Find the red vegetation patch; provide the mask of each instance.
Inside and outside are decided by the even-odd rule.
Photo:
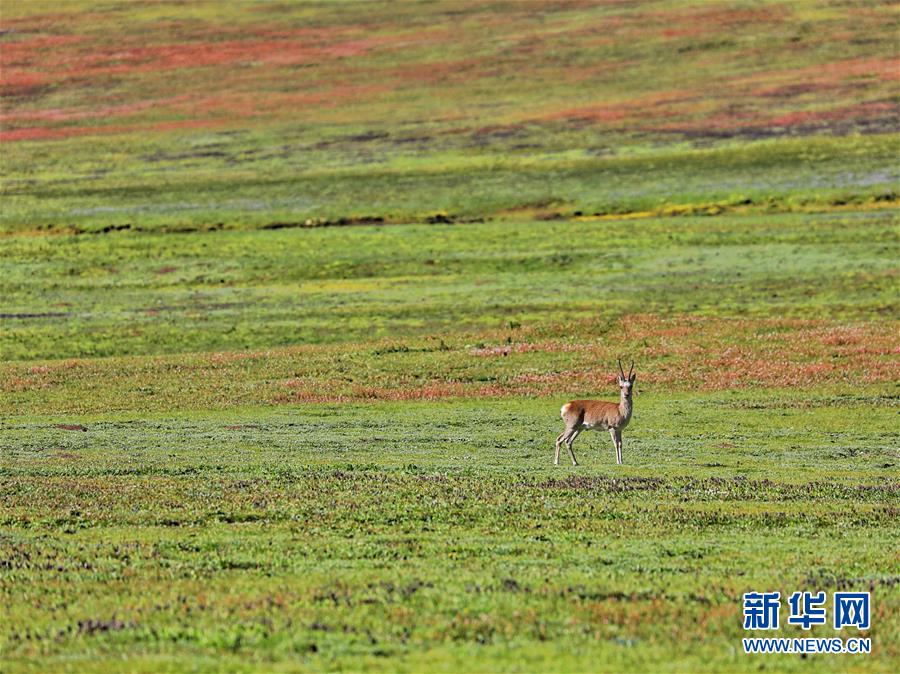
[[[649,4],[561,3],[477,3],[455,9],[451,20],[445,6],[425,7],[421,21],[411,22],[382,11],[341,13],[323,5],[313,23],[302,6],[278,4],[270,8],[228,7],[216,16],[181,19],[136,16],[124,6],[101,12],[78,10],[28,16],[4,22],[16,35],[0,49],[0,92],[5,98],[2,138],[4,142],[59,139],[102,134],[152,134],[177,129],[241,125],[246,119],[320,123],[339,107],[341,121],[371,122],[377,113],[367,103],[387,91],[397,119],[421,117],[424,102],[431,101],[427,116],[438,126],[430,138],[455,133],[457,120],[472,128],[559,119],[631,132],[718,133],[769,125],[775,134],[790,126],[814,129],[876,114],[879,128],[892,128],[883,110],[859,107],[850,117],[831,117],[828,111],[858,101],[889,101],[889,83],[900,78],[897,59],[871,56],[886,47],[861,47],[871,41],[887,45],[889,28],[871,30],[885,23],[886,12],[867,7],[836,8],[834,18],[813,20],[809,39],[847,47],[847,55],[866,55],[823,64],[805,37],[795,44],[784,37],[794,9],[787,3],[749,7],[743,3],[706,3],[658,8]],[[647,75],[649,58],[670,58],[686,76],[691,90],[659,91],[669,80]],[[771,70],[765,37],[774,38],[778,51],[806,66]],[[496,91],[496,112],[469,105]],[[511,82],[526,81],[532,85],[511,95]],[[572,12],[585,13],[574,22]]]
[[[347,387],[309,377],[288,380],[284,385],[292,391],[277,393],[277,402],[319,402],[375,399],[388,400],[424,400],[457,397],[499,397],[513,395],[558,395],[568,390],[612,389],[615,381],[615,361],[622,351],[637,360],[638,391],[644,386],[669,390],[710,390],[880,383],[900,378],[900,362],[891,357],[900,351],[898,340],[889,327],[870,324],[834,326],[822,321],[763,319],[713,319],[689,316],[665,319],[657,316],[640,315],[627,317],[614,332],[616,340],[546,340],[481,347],[467,350],[471,358],[503,358],[502,379],[487,385],[472,380],[424,381],[400,376],[381,385],[352,384]],[[572,354],[571,368],[538,372],[528,354],[553,353]]]
[[[185,42],[147,46],[137,44],[98,48],[85,52],[65,52],[58,50],[49,53],[27,45],[17,50],[11,55],[4,49],[3,65],[17,73],[23,68],[30,67],[50,68],[52,81],[59,81],[115,75],[132,75],[150,72],[214,66],[252,64],[295,65],[315,62],[322,59],[335,59],[361,55],[388,40],[378,37],[355,39],[322,44],[310,43],[301,32],[296,36],[284,35],[271,39],[245,39]]]
[[[780,320],[731,320],[684,317],[665,319],[653,316],[632,316],[623,321],[623,331],[642,346],[629,351],[639,363],[639,383],[658,385],[666,388],[703,390],[754,387],[784,387],[861,382],[869,384],[890,381],[900,377],[900,362],[890,356],[900,352],[899,340],[891,327],[866,324],[851,326],[832,326],[822,321]],[[510,377],[509,384],[519,392],[553,392],[553,388],[568,382],[585,383],[613,380],[614,349],[628,348],[600,343],[574,343],[567,341],[506,345],[500,348],[505,354],[526,353],[533,350],[552,352],[579,352],[584,363],[603,363],[602,375],[590,367],[551,373],[524,373]],[[479,356],[495,355],[487,348],[472,353]]]
[[[18,65],[21,61],[26,60],[33,54],[42,52],[44,50],[58,49],[67,45],[79,44],[85,42],[86,38],[82,36],[68,35],[54,35],[16,41],[3,44],[3,65]]]
[[[19,371],[6,372],[7,378],[0,377],[0,390],[8,393],[46,390],[72,377],[72,370],[80,369],[80,362],[76,360],[56,362],[52,365],[38,365],[30,366]]]
[[[734,31],[745,31],[748,25],[756,23],[771,24],[784,20],[789,13],[785,7],[734,8],[724,7],[706,7],[700,6],[672,12],[648,12],[641,15],[643,21],[658,23],[665,26],[659,34],[666,38],[691,38],[696,39],[704,36],[717,35]]]
[[[148,34],[123,34],[119,40],[99,41],[75,35],[31,39],[4,44],[0,54],[0,94],[9,99],[2,112],[2,141],[54,140],[87,135],[160,132],[176,129],[217,127],[246,117],[265,116],[292,118],[303,108],[340,106],[350,102],[364,102],[376,93],[394,88],[391,77],[377,82],[344,65],[379,48],[400,48],[409,38],[409,34],[372,34],[369,26],[355,25],[287,29],[255,25],[239,29],[160,22]],[[48,91],[79,93],[65,99],[90,101],[78,107],[36,109],[30,98]],[[30,19],[10,24],[18,32],[40,29],[44,22]],[[75,29],[84,16],[72,13],[54,30]],[[57,126],[75,120],[97,120],[97,124]],[[134,88],[152,93],[146,100],[135,99]],[[137,116],[144,120],[123,124],[121,120]],[[429,40],[429,31],[417,35],[418,40]],[[182,92],[175,96],[165,96],[170,91]],[[170,41],[153,44],[153,38]]]
[[[243,405],[379,400],[435,400],[460,397],[547,396],[563,397],[591,392],[614,397],[616,358],[636,360],[637,391],[690,391],[782,387],[851,389],[900,381],[900,342],[895,321],[838,324],[823,320],[777,319],[728,319],[693,316],[631,315],[613,325],[588,320],[571,324],[516,330],[517,342],[507,343],[508,329],[458,337],[462,340],[483,342],[485,346],[399,351],[395,342],[275,348],[261,351],[76,361],[40,365],[0,364],[0,409],[12,409],[17,403],[11,394],[29,392],[34,405],[52,412],[79,414],[116,409],[169,409],[174,405],[224,407]],[[80,394],[87,387],[96,388],[97,380],[108,382],[95,399]],[[373,365],[346,370],[348,361]],[[144,391],[148,386],[155,392],[149,396]]]
[[[388,70],[384,75],[402,82],[419,82],[429,84],[445,84],[453,82],[463,82],[470,81],[480,75],[485,75],[490,63],[484,59],[472,58],[465,58],[452,61],[440,61],[421,63],[404,64]]]
[[[8,142],[31,140],[50,140],[93,135],[107,135],[156,132],[200,128],[214,128],[231,125],[241,119],[260,117],[274,118],[292,115],[305,108],[330,109],[347,103],[367,100],[391,88],[387,85],[364,84],[352,86],[345,85],[314,93],[278,93],[261,97],[257,94],[224,93],[192,100],[182,97],[168,99],[164,108],[154,112],[190,118],[159,122],[139,122],[128,124],[100,124],[92,126],[36,126],[12,129],[0,129],[0,140]],[[103,109],[96,114],[73,110],[55,110],[42,121],[50,121],[55,113],[59,119],[96,118],[103,119]],[[126,117],[140,112],[142,106],[122,106],[109,112],[119,112]],[[15,113],[7,118],[0,117],[3,122],[15,118],[21,120],[34,118],[31,113]]]
[[[10,130],[0,130],[0,141],[46,140],[59,139],[80,136],[104,134],[125,134],[138,132],[159,131],[165,131],[196,128],[209,128],[226,125],[227,120],[207,119],[194,119],[157,123],[126,125],[115,125],[49,128],[38,127]]]
[[[813,111],[800,111],[774,117],[762,122],[774,126],[792,126],[844,120],[871,118],[877,116],[900,113],[900,106],[885,102],[876,102],[829,110]]]
[[[25,97],[34,95],[44,90],[49,84],[49,78],[40,73],[26,72],[5,73],[1,82],[0,80],[0,94],[4,97]]]
[[[885,101],[872,101],[838,106],[834,102],[861,96],[856,91],[878,82],[888,82],[900,79],[900,58],[856,58],[799,68],[757,72],[715,83],[717,94],[714,98],[706,87],[655,92],[627,100],[583,105],[551,112],[540,116],[539,120],[559,120],[604,125],[612,128],[703,133],[710,130],[731,131],[764,127],[800,127],[819,126],[842,121],[876,119],[898,114],[898,105]],[[802,96],[807,105],[814,105],[816,109],[796,110],[796,99]],[[795,106],[773,113],[773,100],[782,104]]]
[[[669,26],[693,27],[697,26],[715,30],[726,29],[741,29],[752,23],[774,23],[782,21],[788,17],[790,13],[789,9],[783,6],[757,7],[743,7],[709,6],[697,5],[674,11],[654,12],[647,12],[640,15],[643,22],[657,20]]]
[[[875,57],[847,59],[798,68],[763,71],[759,71],[740,78],[739,82],[743,84],[754,83],[765,85],[775,82],[789,80],[806,84],[839,81],[859,77],[879,78],[891,81],[900,80],[900,58],[890,58]]]

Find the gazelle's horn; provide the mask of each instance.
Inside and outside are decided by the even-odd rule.
[[[621,359],[618,359],[618,366],[620,377],[625,380],[625,376],[623,368],[622,369]]]
[[[629,372],[628,378],[630,379],[634,372],[634,361],[632,360]]]

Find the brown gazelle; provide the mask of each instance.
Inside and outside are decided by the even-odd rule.
[[[584,430],[608,430],[614,443],[617,464],[622,464],[622,431],[628,424],[632,415],[632,390],[636,377],[633,360],[627,377],[619,359],[617,381],[620,388],[620,402],[616,404],[611,402],[592,400],[575,400],[562,405],[561,416],[567,427],[556,439],[554,464],[559,466],[560,448],[565,443],[571,456],[573,466],[578,464],[572,448],[575,438]]]

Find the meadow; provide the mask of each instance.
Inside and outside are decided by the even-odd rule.
[[[8,671],[293,671],[342,670],[743,671],[763,667],[786,671],[889,671],[897,652],[897,480],[886,476],[896,464],[896,407],[871,388],[854,396],[791,391],[678,395],[646,393],[638,398],[634,431],[625,436],[625,466],[615,467],[607,436],[576,443],[582,467],[554,469],[550,466],[557,400],[512,398],[500,401],[387,402],[231,409],[224,411],[28,416],[5,421],[2,440],[9,462],[3,479],[4,655]],[[741,651],[741,593],[753,589],[872,589],[872,656],[745,656]],[[785,628],[784,635],[808,636],[797,628]],[[58,428],[62,420],[86,430]]]
[[[418,222],[429,218],[469,220],[532,211],[547,214],[602,214],[754,205],[763,210],[847,204],[848,200],[896,202],[898,16],[889,3],[794,2],[704,3],[695,6],[669,0],[645,3],[522,2],[364,3],[148,3],[141,7],[74,0],[65,4],[38,0],[6,6],[2,39],[4,175],[0,227],[3,231],[236,228],[350,222],[378,218],[388,222]]]
[[[3,672],[658,671],[893,672],[900,657],[900,489],[898,263],[898,14],[886,3],[795,2],[269,3],[103,3],[78,0],[4,5],[0,24],[2,177],[0,219],[0,668]],[[741,645],[743,592],[871,591],[871,629],[788,626],[766,636],[871,637],[871,655],[744,655]],[[561,403],[580,396],[614,399],[618,357],[636,360],[635,417],[624,434],[624,465],[617,467],[608,434],[584,434],[574,443],[580,466],[551,465]]]
[[[755,656],[779,670],[888,671],[898,652],[897,495],[896,222],[887,211],[859,212],[301,229],[12,237],[4,252],[4,351],[18,355],[1,368],[3,654],[8,671],[202,671],[435,670],[741,670],[760,666],[740,650],[742,593],[756,589],[871,589],[874,655],[804,661],[797,656]],[[606,434],[578,440],[579,468],[551,466],[560,403],[569,397],[614,394],[613,362],[622,353],[639,361],[635,421],[625,435],[625,465],[617,468]],[[586,242],[575,249],[560,243],[575,237]]]

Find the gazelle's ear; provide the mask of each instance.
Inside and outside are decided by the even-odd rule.
[[[637,376],[635,372],[630,378],[631,385],[632,384],[634,384]]]

